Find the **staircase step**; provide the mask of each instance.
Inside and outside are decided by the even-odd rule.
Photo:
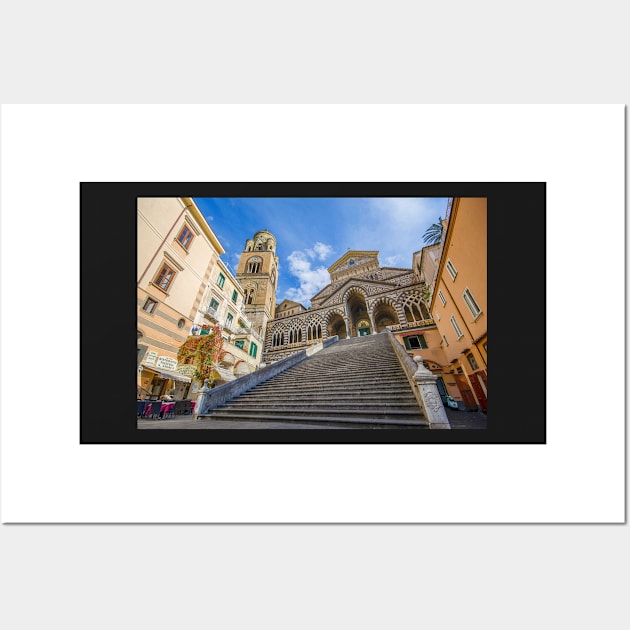
[[[335,415],[291,415],[263,414],[255,415],[241,414],[233,412],[227,413],[219,413],[215,411],[211,416],[204,416],[204,419],[215,421],[225,420],[238,421],[269,422],[294,422],[302,424],[306,423],[339,424],[346,423],[372,425],[402,425],[415,426],[419,428],[428,427],[428,422],[421,416],[412,419],[392,418],[377,418],[365,416],[357,416],[339,417]]]
[[[379,414],[388,413],[397,414],[422,412],[416,402],[397,402],[393,404],[372,404],[368,405],[360,401],[352,402],[347,400],[339,401],[321,400],[310,403],[301,401],[287,401],[283,403],[265,404],[254,404],[248,400],[236,400],[217,409],[221,410],[234,409],[240,411],[254,412],[259,411],[280,411],[284,413],[287,410],[309,413],[322,410],[329,410],[335,413],[362,413]]]
[[[281,409],[277,407],[264,408],[243,406],[239,407],[227,405],[213,411],[210,415],[223,415],[228,413],[232,416],[246,415],[252,417],[271,415],[280,420],[287,415],[299,416],[303,418],[320,415],[328,416],[347,416],[370,417],[374,419],[391,418],[401,418],[408,417],[415,418],[421,414],[419,407],[402,409],[398,408],[387,409],[359,407],[353,408],[346,408],[321,405],[310,409],[297,406]]]
[[[365,404],[376,402],[381,402],[385,404],[409,403],[417,404],[415,396],[411,393],[401,393],[388,391],[378,395],[365,394],[350,392],[342,400],[352,402],[356,401]],[[249,405],[254,401],[260,401],[264,403],[283,403],[288,401],[295,400],[295,396],[291,397],[273,392],[267,393],[258,392],[257,390],[252,390],[229,402],[237,400],[247,401]],[[314,393],[308,393],[300,392],[299,399],[302,402],[331,400],[330,396],[319,395]]]

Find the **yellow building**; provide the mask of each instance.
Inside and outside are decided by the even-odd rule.
[[[143,398],[155,398],[169,393],[177,399],[187,398],[192,378],[178,370],[177,352],[179,348],[191,332],[205,293],[224,250],[212,230],[191,198],[156,198],[138,198],[137,215],[137,338],[138,395]]]
[[[449,392],[457,400],[461,400],[468,409],[487,409],[487,198],[454,198],[441,244],[441,252],[430,304],[430,309],[440,335],[445,361],[440,370]]]

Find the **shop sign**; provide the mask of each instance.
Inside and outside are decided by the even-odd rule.
[[[157,357],[156,367],[165,369],[173,371],[177,369],[177,360],[170,357],[164,356]]]
[[[144,359],[144,363],[147,365],[155,365],[156,360],[158,355],[156,351],[148,351]]]
[[[183,375],[188,377],[193,378],[197,369],[195,365],[189,364],[185,364],[187,365],[181,365],[177,368],[177,372]]]

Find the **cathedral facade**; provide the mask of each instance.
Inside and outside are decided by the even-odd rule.
[[[350,250],[329,267],[330,283],[311,298],[311,307],[307,308],[296,302],[285,300],[276,307],[275,316],[267,320],[263,361],[269,364],[333,336],[344,338],[378,333],[387,328],[394,331],[400,331],[408,329],[421,330],[426,327],[436,327],[427,307],[429,296],[426,284],[420,280],[419,270],[407,268],[381,267],[378,258],[378,251],[364,251]]]

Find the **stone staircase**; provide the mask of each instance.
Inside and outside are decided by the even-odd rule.
[[[203,416],[203,421],[241,421],[310,424],[332,427],[357,428],[429,428],[429,424],[420,408],[404,371],[386,334],[378,334],[342,340],[314,354],[305,360],[233,399]]]

